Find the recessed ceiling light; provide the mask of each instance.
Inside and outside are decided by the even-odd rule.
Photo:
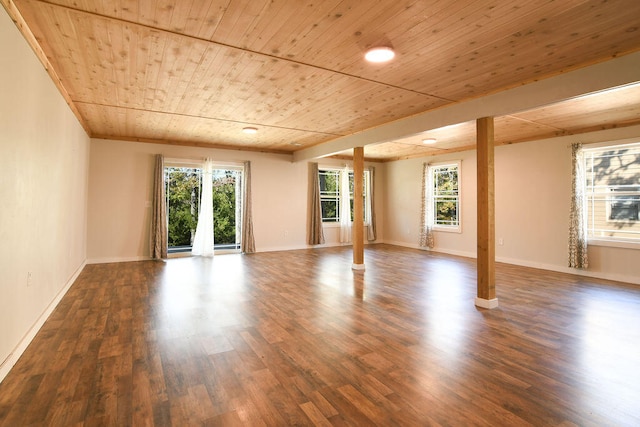
[[[422,142],[424,144],[435,144],[437,142],[436,138],[425,138],[427,139],[423,139]]]
[[[257,133],[258,129],[254,127],[246,127],[242,129],[243,132],[249,134],[253,134]]]
[[[385,62],[389,61],[395,57],[395,52],[389,47],[375,47],[368,50],[365,55],[365,59],[370,62],[380,63],[381,62]]]

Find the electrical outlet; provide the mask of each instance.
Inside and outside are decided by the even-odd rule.
[[[30,287],[32,284],[32,272],[28,272],[27,279],[27,287]]]
[[[504,243],[503,238],[499,238],[498,240],[498,244],[501,246],[505,244]]]

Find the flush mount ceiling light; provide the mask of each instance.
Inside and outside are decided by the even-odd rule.
[[[435,144],[437,142],[436,138],[426,138],[422,140],[423,145],[424,144]]]
[[[257,133],[258,129],[254,127],[244,127],[241,131],[247,134],[253,134]]]
[[[378,63],[385,62],[389,61],[395,57],[395,52],[389,47],[375,47],[368,50],[365,55],[365,59],[370,62]]]

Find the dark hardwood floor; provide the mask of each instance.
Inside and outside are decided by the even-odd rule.
[[[640,426],[640,287],[500,264],[496,267],[499,309],[487,310],[475,308],[475,264],[473,260],[384,245],[366,247],[366,272],[352,272],[350,247],[181,259],[87,266],[0,387],[0,426],[90,426],[305,425],[460,426],[475,425],[502,426]]]

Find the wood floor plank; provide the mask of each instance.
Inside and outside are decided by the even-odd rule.
[[[333,425],[329,421],[315,405],[311,402],[307,402],[300,405],[300,406],[311,422],[314,426],[323,427],[329,427]]]
[[[470,259],[381,244],[366,247],[367,270],[353,272],[349,247],[153,261],[87,265],[0,387],[0,426],[44,425],[49,426],[127,425],[140,426],[225,425],[274,426],[290,425],[349,426],[374,425],[422,426],[477,425],[640,426],[640,370],[637,365],[640,348],[640,287],[632,285],[497,263],[496,279],[500,308],[481,310],[474,305],[476,264]]]

